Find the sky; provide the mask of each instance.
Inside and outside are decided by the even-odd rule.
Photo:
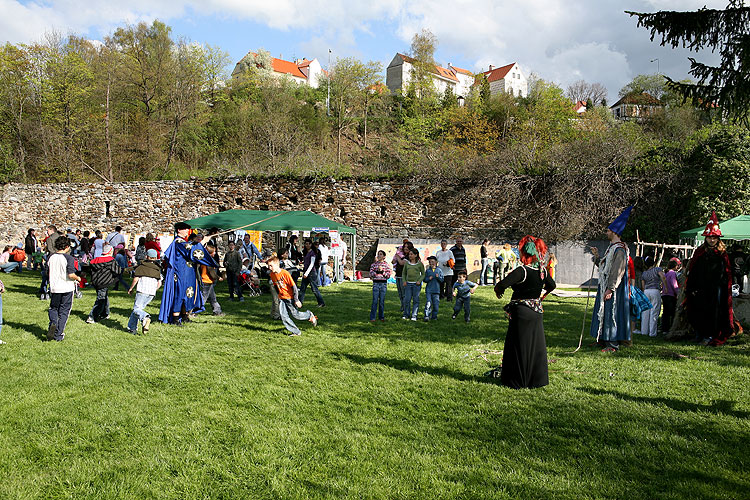
[[[412,36],[426,27],[439,39],[435,60],[444,67],[449,64],[476,72],[515,62],[526,72],[556,83],[563,88],[580,79],[608,87],[610,103],[615,101],[619,90],[637,75],[661,73],[676,79],[688,78],[690,51],[662,47],[624,11],[651,12],[662,10],[696,10],[704,6],[723,9],[729,0],[525,0],[306,0],[51,0],[41,1],[0,0],[0,42],[28,43],[42,40],[46,31],[80,35],[98,41],[121,26],[158,19],[171,26],[173,35],[220,48],[227,52],[233,62],[229,70],[249,51],[264,47],[274,57],[290,60],[297,58],[318,58],[324,68],[328,66],[329,48],[332,59],[348,57],[382,62],[385,81],[385,68],[397,52],[408,53]],[[705,52],[696,57],[703,62],[716,63],[718,55]]]

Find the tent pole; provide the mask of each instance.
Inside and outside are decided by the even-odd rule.
[[[356,281],[356,241],[357,237],[355,233],[353,236],[352,253],[351,252],[352,264],[353,272],[352,277],[352,281]]]

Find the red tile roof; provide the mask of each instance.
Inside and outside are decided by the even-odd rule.
[[[454,66],[450,66],[455,72],[460,73],[471,76],[475,75],[473,73],[465,69],[459,68]]]
[[[516,63],[512,63],[507,65],[484,72],[484,76],[485,74],[489,83],[503,79],[508,73],[511,69]]]
[[[645,92],[641,93],[642,94],[633,93],[626,95],[621,98],[614,104],[609,108],[614,108],[622,104],[630,104],[648,106],[661,106],[662,102],[649,94]]]
[[[441,77],[448,79],[452,81],[458,82],[458,80],[451,70],[435,65],[433,73]],[[408,62],[412,64],[415,62],[415,59],[405,55],[399,53],[396,55],[400,56],[403,61]]]
[[[287,74],[291,76],[303,79],[307,79],[307,78],[297,65],[293,62],[279,59],[271,57],[271,62],[273,71],[278,73]],[[257,54],[251,51],[244,57],[253,57]]]

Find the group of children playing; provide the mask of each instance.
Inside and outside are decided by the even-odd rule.
[[[438,316],[440,297],[440,286],[445,278],[438,264],[437,256],[428,256],[428,265],[426,269],[419,256],[419,251],[415,248],[409,248],[407,259],[403,264],[402,275],[396,278],[401,280],[401,286],[399,291],[403,290],[401,298],[401,307],[402,319],[406,320],[417,321],[420,303],[420,296],[422,283],[426,283],[425,289],[426,301],[424,309],[424,321],[436,320]],[[387,282],[391,275],[391,267],[386,261],[386,253],[382,250],[378,250],[375,262],[370,267],[370,277],[373,283],[372,302],[370,314],[370,322],[385,321],[384,311]],[[459,270],[451,293],[456,299],[453,310],[452,319],[456,318],[463,308],[465,321],[470,323],[470,299],[478,287],[476,283],[467,280],[467,270]]]

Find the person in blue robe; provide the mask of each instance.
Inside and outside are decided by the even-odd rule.
[[[591,336],[596,339],[603,352],[616,352],[622,344],[631,341],[630,316],[630,298],[628,268],[629,258],[629,250],[626,244],[621,241],[621,236],[633,206],[626,209],[607,229],[607,236],[610,243],[604,255],[600,258],[597,247],[589,247],[599,268],[599,284],[593,310],[593,315],[590,332]]]
[[[196,271],[198,263],[215,268],[219,266],[200,243],[189,243],[188,238],[191,227],[183,222],[175,224],[176,237],[164,253],[165,269],[165,278],[162,298],[159,315],[159,320],[163,323],[181,325],[184,318],[191,312],[196,313],[204,311],[201,290],[200,277]]]

